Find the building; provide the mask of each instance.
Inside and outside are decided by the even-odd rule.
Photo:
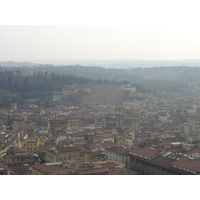
[[[63,127],[67,125],[67,119],[63,117],[61,118],[52,118],[48,120],[48,121],[50,125],[50,129],[54,129],[59,127]]]
[[[20,137],[21,133],[20,131],[16,129],[17,130],[5,130],[1,132],[0,133],[0,164],[2,161],[2,157],[6,155],[7,150],[18,142]]]
[[[77,162],[72,164],[68,163],[64,163],[64,164],[60,162],[52,163],[47,163],[31,166],[32,173],[30,174],[35,175],[135,175],[139,173],[126,169],[118,166],[118,163],[107,161],[99,161],[97,162]]]
[[[3,125],[7,126],[8,124],[8,118],[9,120],[7,113],[1,112],[0,115],[0,127],[4,126]]]
[[[71,161],[84,160],[88,160],[90,159],[89,152],[88,150],[78,147],[80,146],[70,145],[56,145],[46,150],[46,161],[47,163],[60,162],[65,163],[63,162]]]
[[[73,175],[77,174],[77,171],[75,167],[69,167],[66,165],[67,166],[63,166],[61,162],[57,162],[55,163],[46,163],[38,165],[35,165],[31,167],[32,175]]]
[[[130,150],[119,147],[108,147],[110,148],[106,148],[106,160],[112,160],[123,163],[126,168],[129,168],[129,151]]]
[[[38,148],[40,145],[40,140],[37,138],[28,138],[25,140],[21,141],[21,146],[25,148],[26,148],[26,149],[28,152],[38,154]]]
[[[19,116],[17,117],[11,117],[11,121],[12,125],[21,129],[23,129],[27,128],[27,124],[25,123],[26,119],[26,117],[22,116],[24,117]]]
[[[165,149],[157,149],[146,147],[147,148],[142,148],[130,151],[130,162],[129,169],[133,170],[137,172],[142,175],[191,175],[200,174],[200,154],[198,153],[194,154],[197,156],[189,152],[193,150],[192,149],[187,151],[185,150],[181,147],[173,147]],[[200,152],[199,148],[197,152]]]
[[[10,150],[9,148],[9,151],[6,156],[3,157],[2,162],[5,165],[9,167],[18,167],[28,165],[35,165],[40,163],[40,161],[39,157],[35,154],[30,153],[25,150],[26,149],[20,148],[15,147],[14,149],[12,146]]]
[[[99,150],[95,149],[97,150],[93,150],[90,154],[90,160],[95,161],[96,160],[97,161],[98,160],[99,161],[107,159],[106,158],[105,151]]]
[[[0,175],[16,175],[12,170],[5,165],[1,163],[0,164]]]
[[[0,146],[0,164],[2,161],[3,156],[7,155],[6,154],[6,148],[2,146]]]
[[[99,104],[115,102],[119,102],[123,101],[126,97],[128,97],[132,96],[135,92],[135,88],[132,88],[123,86],[113,85],[85,85],[83,86],[67,86],[63,87],[62,92],[62,96],[65,101],[67,105],[75,105],[92,103]]]
[[[68,119],[66,125],[68,127],[81,127],[82,123],[80,119]]]
[[[197,131],[200,132],[200,115],[198,114],[191,114],[190,116],[189,114],[188,121],[189,123],[192,128],[193,131]]]
[[[35,132],[34,133],[34,137],[37,138],[47,138],[51,136],[51,133],[47,130],[49,129],[41,129]]]
[[[17,103],[11,103],[11,110],[17,110]]]

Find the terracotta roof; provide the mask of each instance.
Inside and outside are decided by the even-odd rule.
[[[112,162],[100,163],[97,162],[98,165],[99,163],[99,165],[108,169],[112,168],[112,167],[116,166],[116,163]]]
[[[81,152],[83,153],[87,153],[91,152],[91,151],[84,148],[80,147]]]
[[[155,158],[150,161],[152,163],[156,165],[164,167],[170,169],[171,167],[171,165],[172,159],[163,157],[164,156],[159,156]]]
[[[15,174],[15,172],[13,172],[10,168],[5,165],[1,163],[0,164],[0,168],[3,168],[8,171],[12,173],[13,174]]]
[[[26,175],[31,174],[30,169],[30,167],[28,166],[21,166],[19,167],[10,167],[10,169],[18,175]]]
[[[47,151],[44,151],[50,147],[48,146],[38,146],[38,153],[45,153]]]
[[[77,170],[74,168],[70,168],[66,169],[58,169],[54,171],[51,175],[69,175],[78,174]]]
[[[189,150],[187,150],[189,154],[190,153],[200,153],[200,147],[195,147]]]
[[[92,156],[102,155],[105,154],[105,151],[97,150],[98,151],[94,151],[89,154]]]
[[[35,155],[31,153],[26,153],[28,154],[18,155],[7,155],[3,157],[6,159],[13,158],[17,158],[20,157],[18,158],[27,157],[37,157]]]
[[[166,149],[169,151],[172,152],[181,152],[186,151],[181,147],[171,147]]]
[[[191,170],[198,171],[196,172],[200,173],[200,160],[192,159],[192,160],[187,157],[181,157],[180,159],[173,162],[172,165],[174,165],[184,168]]]
[[[149,158],[150,158],[157,155],[157,154],[162,153],[160,152],[164,149],[152,149],[148,147],[144,148],[142,148],[130,151],[132,152],[132,155],[134,153],[139,155],[137,156],[142,155],[140,156],[145,156]]]
[[[91,150],[95,150],[96,149],[96,145],[94,144],[90,144],[88,146],[90,151]]]
[[[26,153],[28,151],[23,147],[13,147],[14,154],[19,153]]]
[[[118,167],[114,167],[112,168],[111,168],[108,174],[109,175],[138,175],[138,173],[134,171],[122,168]]]
[[[53,174],[54,171],[55,170],[50,167],[44,164],[39,164],[37,165],[33,165],[32,168],[40,172],[45,175],[48,175]]]
[[[63,147],[65,146],[56,145],[55,147],[58,152],[62,152],[65,151],[63,152],[68,151],[80,151],[81,150],[80,147],[76,146],[71,146]]]
[[[104,167],[100,167],[102,168],[97,168],[91,169],[87,170],[89,169],[85,170],[79,170],[79,174],[82,175],[96,174],[103,173],[107,173],[110,171]]]

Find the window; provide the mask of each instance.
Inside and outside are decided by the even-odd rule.
[[[29,148],[26,149],[29,150]]]
[[[62,160],[62,157],[60,157],[60,160]]]
[[[36,148],[33,149],[36,150]]]

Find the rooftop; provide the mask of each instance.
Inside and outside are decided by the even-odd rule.
[[[145,158],[149,159],[160,154],[165,151],[166,151],[168,150],[161,149],[157,149],[149,147],[145,147],[147,148],[142,148],[134,150],[133,149],[130,153],[133,155],[141,157],[147,157]]]
[[[181,169],[189,171],[187,170],[190,170],[200,173],[200,160],[192,159],[189,157],[182,157],[178,160],[174,160],[176,161],[172,162],[172,165],[178,166],[180,168],[181,166]]]

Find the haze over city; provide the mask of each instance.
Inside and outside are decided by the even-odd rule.
[[[176,60],[200,58],[199,54],[200,50],[200,38],[199,40],[200,31],[200,27],[166,26],[122,26],[116,25],[118,26],[77,25],[45,26],[41,25],[39,26],[30,25],[26,26],[0,26],[0,38],[1,48],[0,61],[7,61],[11,60],[16,61],[46,61],[52,63],[64,60]]]
[[[149,199],[152,195],[160,197],[160,192],[165,188],[170,188],[170,192],[165,192],[165,198],[181,198],[180,189],[187,188],[187,192],[181,192],[186,199],[196,199],[196,193],[198,184],[191,184],[190,176],[183,176],[173,181],[174,176],[145,176],[145,179],[135,175],[200,175],[200,26],[199,2],[195,0],[186,1],[176,0],[125,0],[121,1],[105,0],[72,0],[43,1],[8,0],[1,3],[0,22],[0,175],[33,175],[20,177],[16,181],[1,177],[2,193],[15,198],[17,193],[23,196],[32,188],[39,188],[36,195],[41,199],[58,199],[66,195],[77,198],[112,198],[129,199],[134,190],[134,196]],[[93,175],[80,180],[71,176],[64,175]],[[48,177],[34,175],[62,175],[52,177],[48,182]],[[107,175],[128,175],[125,179],[118,176],[104,176]]]
[[[39,11],[35,15],[36,4],[29,8],[29,18],[24,17],[23,10],[13,17],[9,18],[8,13],[2,12],[2,17],[8,21],[0,27],[0,61],[39,61],[55,63],[60,61],[73,60],[172,60],[195,59],[200,59],[200,39],[199,37],[200,33],[198,11],[198,7],[196,1],[185,2],[179,1],[172,1],[162,2],[154,0],[150,2],[144,1],[132,1],[134,2],[124,1],[122,5],[119,2],[109,1],[104,5],[105,1],[97,5],[87,0],[85,4],[77,1],[68,5],[68,10],[64,12],[64,6],[58,8],[62,9],[56,14],[56,7],[52,7],[54,14],[50,16],[50,8],[47,11],[48,18],[43,16],[42,9],[46,5],[41,2]],[[12,24],[15,19],[18,26]],[[63,12],[66,16],[59,15]],[[74,7],[76,12],[72,12]],[[86,6],[88,2],[90,6]]]

